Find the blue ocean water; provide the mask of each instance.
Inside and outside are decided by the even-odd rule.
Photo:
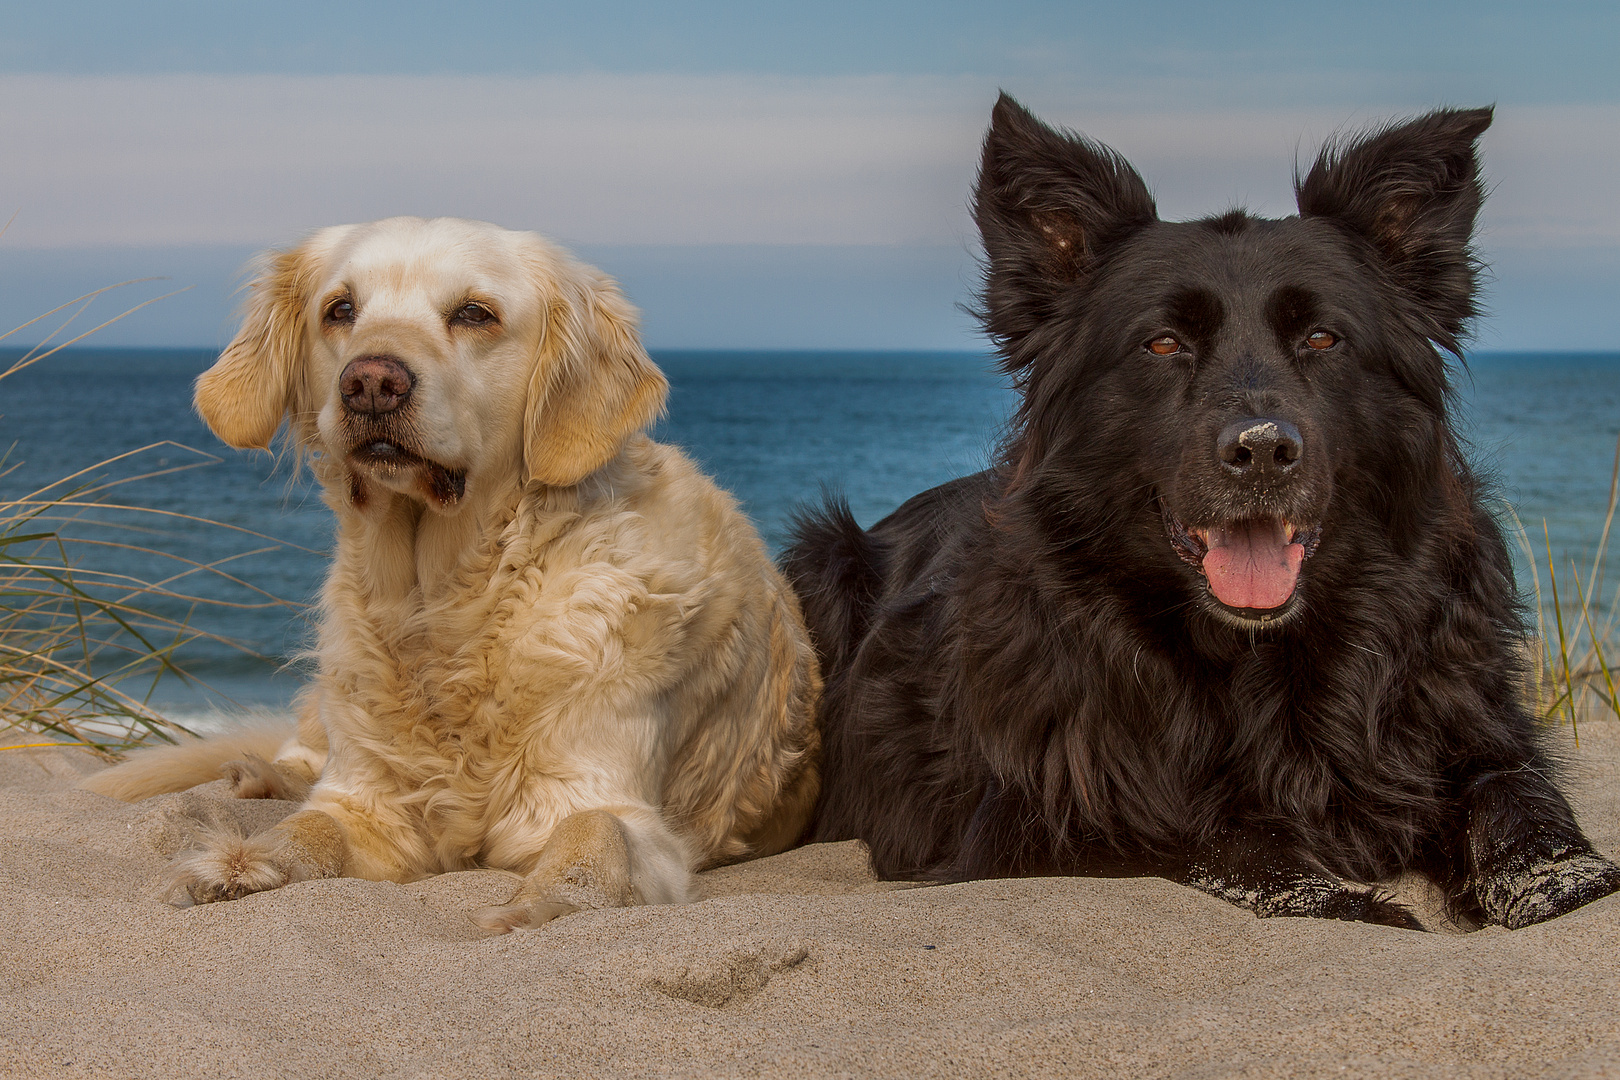
[[[73,486],[116,476],[155,474],[108,491],[109,500],[160,509],[166,517],[102,511],[68,531],[94,544],[77,552],[80,564],[153,580],[175,574],[178,565],[107,544],[132,543],[173,552],[231,576],[195,572],[175,588],[237,606],[198,606],[193,624],[257,650],[259,659],[211,640],[190,645],[182,659],[211,689],[168,682],[153,700],[182,717],[227,700],[250,705],[283,705],[302,677],[290,661],[308,632],[303,606],[319,583],[330,538],[330,517],[315,493],[267,453],[236,453],[218,444],[189,408],[191,382],[214,358],[204,350],[86,350],[64,352],[0,382],[0,450],[11,447],[0,474],[0,498],[14,498],[86,468]],[[743,503],[774,550],[782,545],[791,509],[826,486],[844,493],[862,524],[873,523],[916,492],[985,465],[1013,400],[988,357],[969,353],[655,352],[673,384],[668,413],[656,436],[682,446]],[[1570,557],[1588,560],[1602,528],[1620,426],[1620,354],[1525,353],[1476,355],[1458,381],[1462,425],[1477,461],[1496,474],[1498,491],[1538,539],[1545,518],[1560,567]],[[160,444],[112,467],[95,467],[109,457]],[[188,516],[222,523],[225,528],[195,524]],[[0,369],[16,355],[0,353]]]

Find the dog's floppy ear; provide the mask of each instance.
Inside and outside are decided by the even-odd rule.
[[[1139,174],[1113,150],[1077,135],[1046,126],[1004,92],[993,109],[974,195],[974,214],[987,256],[983,317],[991,334],[1005,344],[1023,337],[1047,315],[1055,298],[1086,274],[1104,247],[1156,218],[1155,204]]]
[[[1469,244],[1483,195],[1474,143],[1492,122],[1492,108],[1467,110],[1444,109],[1352,139],[1326,145],[1308,175],[1295,181],[1300,215],[1336,219],[1372,243],[1399,286],[1415,299],[1428,324],[1427,337],[1456,354],[1467,319],[1475,314],[1476,263]]]
[[[193,404],[212,431],[224,442],[239,449],[268,448],[283,417],[293,406],[297,383],[301,376],[305,338],[305,313],[315,270],[309,243],[295,249],[270,253],[249,286],[250,292],[246,313],[238,333],[213,365],[196,380]]]
[[[542,271],[547,320],[526,402],[524,455],[527,478],[556,486],[572,486],[613,458],[626,438],[650,424],[662,413],[668,392],[668,381],[643,350],[637,330],[637,314],[612,280],[591,268],[573,262]]]

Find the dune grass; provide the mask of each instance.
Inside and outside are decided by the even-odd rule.
[[[1620,586],[1605,600],[1605,565],[1607,546],[1620,497],[1620,440],[1618,440],[1602,531],[1585,575],[1572,557],[1562,572],[1555,565],[1552,540],[1546,522],[1542,522],[1542,550],[1538,553],[1515,514],[1518,537],[1531,577],[1537,620],[1534,696],[1544,720],[1569,723],[1578,746],[1580,719],[1611,716],[1620,719],[1620,702],[1613,663],[1620,658],[1620,642],[1615,638],[1620,626]],[[1546,593],[1541,578],[1542,564],[1546,570]]]
[[[117,500],[117,492],[123,485],[219,460],[211,455],[172,443],[160,443],[124,453],[15,497],[0,497],[0,738],[10,749],[42,742],[79,744],[109,758],[154,739],[169,742],[192,733],[150,706],[153,693],[164,679],[191,680],[176,657],[184,646],[199,639],[226,640],[196,628],[192,618],[205,607],[280,605],[284,603],[230,574],[224,564],[275,548],[274,542],[215,563],[200,564],[155,544],[180,547],[187,529],[231,527]],[[0,383],[163,296],[134,306],[87,330],[68,337],[68,329],[102,289],[85,295],[0,336],[0,342],[50,316],[62,315],[61,324],[45,341],[0,370]],[[193,587],[201,575],[224,577],[254,597],[244,604],[206,597]],[[104,568],[130,552],[150,557],[146,564],[164,566],[165,573],[150,582]],[[17,479],[22,462],[16,446],[0,451],[0,480]],[[144,463],[160,450],[169,455],[178,450],[190,458],[178,465],[147,469]]]

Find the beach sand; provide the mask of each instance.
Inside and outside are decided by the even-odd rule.
[[[920,888],[873,881],[858,843],[820,845],[702,875],[703,901],[689,905],[574,914],[539,930],[492,937],[472,927],[465,912],[507,898],[517,878],[497,871],[460,872],[406,885],[340,880],[303,883],[229,903],[178,910],[150,898],[163,864],[204,823],[260,828],[292,810],[291,803],[231,801],[219,783],[129,806],[73,788],[98,763],[75,749],[8,749],[0,754],[0,1072],[4,1077],[482,1077],[574,1076],[1577,1077],[1620,1076],[1620,896],[1528,930],[1416,933],[1369,925],[1302,919],[1265,919],[1164,880],[1030,879]],[[1606,852],[1620,851],[1620,722],[1583,724],[1568,786],[1588,832]],[[1433,904],[1420,883],[1402,883],[1402,894],[1421,907]]]

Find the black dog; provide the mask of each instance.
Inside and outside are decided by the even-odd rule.
[[[1297,188],[1300,217],[1268,221],[1237,211],[1192,223],[1162,223],[1139,175],[1109,148],[1048,128],[1003,95],[985,142],[974,206],[987,257],[982,317],[1022,398],[995,467],[917,496],[866,533],[837,504],[802,519],[785,560],[824,660],[826,777],[813,840],[864,839],[882,876],[944,880],[1039,874],[1160,874],[1269,915],[1309,915],[1417,927],[1412,915],[1368,886],[1410,869],[1429,874],[1467,916],[1516,928],[1551,918],[1620,889],[1620,869],[1594,852],[1553,783],[1525,697],[1525,630],[1504,543],[1449,424],[1447,363],[1476,308],[1471,233],[1482,195],[1473,148],[1492,112],[1443,110],[1327,148]]]

